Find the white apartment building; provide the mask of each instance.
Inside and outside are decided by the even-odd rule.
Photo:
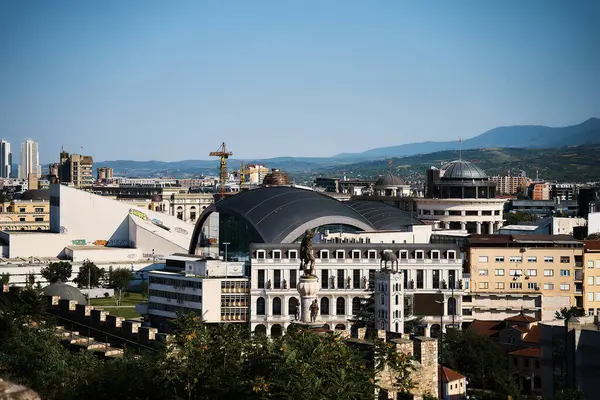
[[[198,256],[177,254],[167,257],[164,271],[153,271],[149,273],[149,293],[147,309],[143,310],[138,306],[138,310],[148,315],[153,326],[164,327],[164,322],[176,318],[178,312],[192,312],[201,317],[205,323],[247,323],[249,281],[245,274],[245,262],[226,262],[222,260],[208,260]]]
[[[18,175],[18,179],[27,179],[30,174],[33,174],[40,178],[41,174],[41,168],[39,158],[38,143],[30,139],[29,139],[21,144],[21,161],[19,166]]]
[[[0,178],[10,178],[11,172],[12,158],[11,147],[9,142],[4,139],[0,143]]]
[[[446,244],[327,243],[314,245],[315,265],[321,288],[318,295],[319,305],[319,320],[329,329],[350,330],[350,322],[363,299],[369,296],[375,288],[375,276],[385,262],[381,258],[385,252],[392,252],[397,258],[397,268],[404,271],[402,285],[405,296],[413,298],[415,294],[443,294],[446,300],[443,321],[444,326],[454,323],[459,325],[462,321],[462,263],[458,247]],[[300,275],[299,244],[251,244],[250,328],[254,332],[263,332],[274,336],[282,334],[295,320],[299,302],[299,295],[296,287]],[[424,323],[422,333],[428,336],[430,329],[439,329],[440,316],[423,315]]]

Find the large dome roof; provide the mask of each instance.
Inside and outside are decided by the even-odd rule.
[[[81,304],[86,304],[87,302],[85,296],[76,288],[72,286],[66,284],[59,280],[42,289],[43,294],[46,296],[57,296],[63,299],[70,300],[74,300]]]
[[[486,173],[479,167],[470,162],[462,160],[457,160],[449,163],[442,167],[443,173],[442,179],[487,179],[488,177]]]
[[[401,186],[406,185],[406,184],[405,180],[399,177],[394,175],[390,172],[387,173],[387,174],[381,177],[376,181],[375,185],[378,186]]]

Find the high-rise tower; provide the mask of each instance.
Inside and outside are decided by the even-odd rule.
[[[21,144],[21,161],[19,166],[18,177],[20,179],[27,179],[30,174],[34,174],[40,177],[41,175],[41,167],[39,162],[39,158],[38,143],[30,139],[29,139]]]
[[[10,178],[11,173],[12,155],[9,142],[3,139],[0,143],[0,178]]]

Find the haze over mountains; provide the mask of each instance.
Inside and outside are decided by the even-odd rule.
[[[498,127],[472,138],[462,140],[462,149],[505,148],[546,149],[593,144],[600,144],[600,118],[591,118],[580,124],[566,127],[522,126]],[[243,160],[246,163],[262,163],[271,168],[280,168],[289,172],[304,172],[344,165],[348,165],[358,162],[394,157],[404,157],[450,150],[459,150],[459,140],[455,141],[414,143],[368,150],[360,153],[350,153],[340,154],[330,157],[282,157],[266,159]],[[112,167],[117,175],[139,176],[195,174],[211,174],[216,172],[218,167],[218,158],[207,160],[186,160],[174,162],[121,160],[96,162],[95,165]],[[242,160],[231,158],[229,162],[230,168],[239,168]]]

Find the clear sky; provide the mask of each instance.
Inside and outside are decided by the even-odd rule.
[[[4,0],[0,2],[0,136],[11,141],[17,154],[20,142],[31,137],[39,142],[42,162],[56,161],[62,144],[66,150],[93,155],[95,160],[161,160],[204,159],[225,140],[236,158],[251,159],[276,156],[323,156],[419,141],[464,139],[501,125],[534,124],[561,126],[579,123],[593,116],[600,116],[600,1],[526,0],[353,1],[211,0],[171,1],[131,0],[50,1]]]

